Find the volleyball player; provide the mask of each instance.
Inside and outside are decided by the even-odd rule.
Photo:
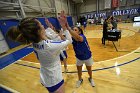
[[[76,87],[80,87],[80,85],[81,85],[83,81],[82,76],[82,68],[83,64],[85,64],[88,71],[89,77],[88,79],[92,87],[96,86],[95,85],[95,84],[92,78],[92,65],[93,63],[92,56],[87,40],[84,34],[83,35],[83,31],[82,29],[78,27],[74,27],[74,32],[69,26],[67,22],[66,26],[67,24],[67,28],[72,36],[73,42],[72,42],[75,53],[76,58],[77,62],[76,62],[78,73],[78,78],[79,80],[77,82]]]
[[[88,71],[89,77],[88,79],[92,87],[96,86],[95,85],[95,84],[92,78],[92,67],[93,63],[92,56],[89,45],[88,44],[87,40],[84,34],[83,35],[83,31],[82,29],[78,27],[74,27],[74,31],[70,28],[68,24],[67,21],[66,17],[64,13],[64,11],[62,12],[63,16],[62,14],[63,17],[63,20],[66,21],[65,23],[67,23],[66,26],[72,36],[72,38],[73,42],[72,42],[75,53],[76,58],[77,62],[76,62],[78,73],[78,77],[79,81],[78,79],[76,86],[77,88],[81,86],[79,85],[81,85],[83,81],[82,76],[82,68],[83,64],[85,64]],[[59,22],[61,23],[60,19]]]
[[[44,34],[46,33],[44,28],[38,20],[34,18],[28,18],[22,19],[18,26],[10,28],[8,32],[7,33],[7,37],[15,41],[19,42],[23,44],[28,44],[32,43],[33,45],[34,50],[41,65],[40,72],[40,76],[41,82],[47,89],[50,93],[65,93],[64,86],[64,81],[62,75],[60,60],[59,56],[60,54],[60,50],[61,50],[66,47],[66,46],[72,42],[71,37],[69,33],[66,29],[65,25],[66,23],[64,22],[62,17],[60,17],[59,20],[61,21],[61,25],[65,31],[64,32],[66,35],[66,39],[68,40],[62,41],[57,41],[49,40],[47,36]]]
[[[76,62],[78,73],[78,79],[76,87],[80,87],[80,85],[81,85],[83,81],[82,76],[82,68],[83,64],[85,64],[88,71],[89,77],[88,79],[92,87],[96,86],[95,85],[95,84],[92,78],[92,69],[93,61],[92,56],[89,45],[88,44],[87,40],[84,34],[83,35],[83,31],[82,29],[78,27],[74,27],[73,32],[70,28],[69,31],[72,36],[72,38],[73,42],[72,42],[75,53],[76,58],[77,62]]]
[[[64,40],[67,39],[63,36],[65,36],[63,29],[61,27],[61,30],[59,30],[55,29],[53,25],[50,23],[48,19],[45,19],[45,21],[48,27],[45,31],[46,31],[46,33],[47,37],[48,37],[52,40],[57,40],[55,41]],[[64,49],[60,50],[60,58],[61,62],[65,63],[64,64],[64,72],[66,73],[68,71],[67,66],[67,55],[65,47]]]

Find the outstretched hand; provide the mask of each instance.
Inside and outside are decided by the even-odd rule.
[[[48,19],[46,17],[45,20],[46,24],[49,24],[50,23]]]
[[[47,18],[45,18],[45,22],[47,26],[54,30],[55,30],[55,27],[51,24]]]
[[[67,19],[64,11],[61,11],[60,16],[59,18],[58,16],[58,20],[60,24],[63,29],[66,29],[67,21]]]

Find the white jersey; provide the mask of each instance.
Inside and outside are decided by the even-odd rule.
[[[61,28],[62,34],[63,35],[65,35],[63,28]]]
[[[63,52],[64,51],[66,51],[66,49],[65,47],[62,51],[61,49],[61,55],[64,55],[65,56]],[[66,36],[65,35],[63,28],[61,28],[62,34],[62,35]],[[64,56],[63,58],[65,58]]]
[[[76,24],[78,26],[76,27],[81,27],[81,23],[80,22]]]
[[[37,57],[40,62],[41,66],[40,70],[40,74],[41,82],[44,86],[49,87],[53,86],[57,84],[63,80],[61,68],[61,64],[59,56],[60,54],[60,50],[61,50],[66,47],[66,46],[72,42],[70,34],[67,30],[66,32],[65,30],[66,38],[68,40],[62,41],[43,40],[38,43],[33,43],[33,47],[37,56]]]
[[[44,31],[46,32],[46,36],[51,40],[57,41],[61,41],[61,37],[55,32],[54,31],[54,30],[49,27]],[[63,51],[67,50],[64,48],[59,52],[63,55]],[[61,29],[61,30],[63,33],[64,36],[65,34],[62,28]]]
[[[50,39],[52,40],[59,41],[61,40],[61,38],[58,34],[53,31],[55,30],[52,30],[52,29],[48,27],[45,31],[46,32],[46,36]]]

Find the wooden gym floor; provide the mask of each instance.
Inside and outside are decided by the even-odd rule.
[[[140,93],[140,66],[139,68],[140,62],[140,35],[139,31],[140,27],[133,27],[132,23],[122,23],[118,24],[118,26],[121,31],[122,29],[122,37],[118,42],[114,42],[118,50],[118,53],[115,49],[111,41],[106,41],[106,45],[105,47],[101,44],[102,30],[102,26],[100,25],[89,25],[86,29],[86,30],[85,34],[88,39],[89,45],[91,49],[93,56],[94,61],[93,70],[93,78],[95,82],[96,86],[95,88],[91,87],[88,81],[88,74],[87,74],[85,66],[83,66],[83,76],[82,76],[84,80],[82,85],[78,88],[75,87],[77,79],[77,72],[75,64],[75,59],[74,52],[72,46],[73,45],[69,45],[67,50],[68,56],[67,62],[68,64],[68,73],[63,73],[64,78],[65,82],[65,87],[66,93],[126,93],[124,92],[131,93]],[[10,65],[0,70],[0,86],[14,92],[27,93],[48,93],[46,89],[40,84],[39,79],[39,70],[40,66],[38,61],[35,56],[34,53],[31,53],[23,58],[22,58]],[[11,50],[1,57],[5,56],[19,49],[24,47],[25,46],[21,46],[19,47]],[[62,64],[62,71],[64,67]]]

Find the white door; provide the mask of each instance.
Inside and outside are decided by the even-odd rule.
[[[9,48],[6,41],[1,32],[0,30],[0,54],[6,52],[8,49],[9,51]]]

